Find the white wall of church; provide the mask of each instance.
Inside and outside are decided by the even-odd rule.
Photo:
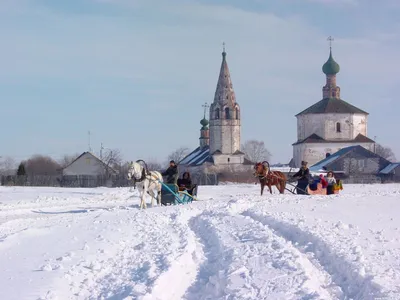
[[[319,136],[327,140],[350,140],[355,138],[359,134],[367,135],[367,116],[359,114],[344,114],[329,113],[325,114],[308,114],[297,116],[297,126],[298,140],[302,140],[315,133]],[[340,132],[337,131],[337,124],[340,123]]]
[[[357,145],[359,145],[373,152],[374,150],[374,143],[364,143],[360,144],[354,143],[340,143],[334,142],[336,143],[332,143],[326,144],[328,143],[303,144],[293,145],[293,156],[296,167],[300,166],[303,160],[308,162],[308,166],[311,166],[316,163],[320,161],[326,157],[326,153],[332,154],[346,147]]]
[[[223,154],[231,154],[240,149],[240,144],[241,140],[240,135],[240,120],[210,120],[210,152],[212,153],[219,149]]]
[[[367,136],[367,115],[355,114],[353,115],[352,126],[353,136],[354,138],[359,134],[361,133],[362,135]]]
[[[214,164],[217,165],[223,165],[238,164],[242,164],[244,161],[244,155],[239,155],[241,154],[235,155],[218,154],[213,156]]]

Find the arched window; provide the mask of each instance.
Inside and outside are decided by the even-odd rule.
[[[235,110],[236,115],[236,119],[239,119],[240,118],[239,114],[239,110],[237,107]]]
[[[216,108],[215,113],[215,119],[219,119],[220,117],[220,112],[219,108]]]
[[[336,132],[339,133],[341,132],[341,125],[338,121],[336,124]]]
[[[225,110],[225,119],[230,119],[230,112],[228,107],[226,107]]]
[[[332,97],[336,98],[334,97],[336,97],[336,92],[334,90],[332,93]]]

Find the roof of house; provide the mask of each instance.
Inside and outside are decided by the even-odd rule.
[[[350,146],[342,149],[329,156],[310,167],[310,171],[314,172],[325,171],[327,166],[331,164],[335,161],[341,157],[342,157],[356,148],[362,146],[356,145],[354,146]]]
[[[385,175],[389,174],[393,171],[398,167],[400,166],[400,163],[392,163],[390,164],[384,168],[378,173],[382,174],[386,174]]]
[[[210,151],[209,146],[207,146],[203,148],[199,147],[197,148],[180,161],[179,164],[191,166],[199,166],[207,162],[211,163],[215,163],[214,162],[212,155],[218,155],[222,154],[222,152],[218,150],[211,154]],[[254,163],[244,157],[243,164],[246,165],[250,165]],[[244,153],[238,150],[231,155],[243,155]]]
[[[187,165],[192,166],[199,166],[206,162],[210,162],[213,163],[213,159],[211,155],[210,156],[209,146],[207,146],[203,148],[199,147],[197,148],[180,161],[179,164]]]
[[[85,151],[87,152],[84,152],[80,155],[78,157],[65,167],[62,169],[65,169],[70,166],[78,160],[83,156],[86,154],[88,154],[98,161],[106,167],[110,168],[108,169],[116,173],[118,173],[115,169],[110,166],[107,166],[107,164],[95,155],[89,151]]]
[[[370,151],[359,145],[353,145],[355,146],[350,146],[342,149],[334,153],[317,163],[310,167],[310,171],[315,172],[325,171],[330,168],[328,167],[332,164],[337,160],[347,155],[352,152],[357,151],[359,154],[364,155],[369,158],[376,157],[378,157],[389,164],[391,163],[384,158]],[[335,172],[340,171],[342,170],[336,170],[337,171]]]
[[[341,99],[333,98],[324,98],[296,115],[297,116],[306,114],[310,114],[333,113],[342,113],[363,114],[368,115],[368,113],[360,109]]]
[[[375,143],[373,140],[361,134],[359,134],[352,140],[329,140],[329,141],[324,139],[315,133],[302,140],[296,142],[291,145],[294,145],[306,143],[355,143]]]

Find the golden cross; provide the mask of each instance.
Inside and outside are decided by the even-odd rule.
[[[334,41],[334,38],[331,36],[329,36],[327,40],[329,41],[330,47],[331,49],[332,45],[332,41]]]
[[[207,103],[208,102],[204,102],[206,103],[201,106],[204,107],[204,119],[206,114],[206,110],[209,106],[210,107]]]

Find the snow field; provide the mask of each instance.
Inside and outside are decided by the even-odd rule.
[[[139,200],[135,191],[127,189],[100,189],[0,188],[0,299],[254,299],[400,299],[400,248],[399,231],[400,185],[346,186],[342,194],[333,196],[259,195],[259,185],[228,185],[200,188],[199,196],[202,201],[182,206],[148,208],[145,212],[138,209]]]

